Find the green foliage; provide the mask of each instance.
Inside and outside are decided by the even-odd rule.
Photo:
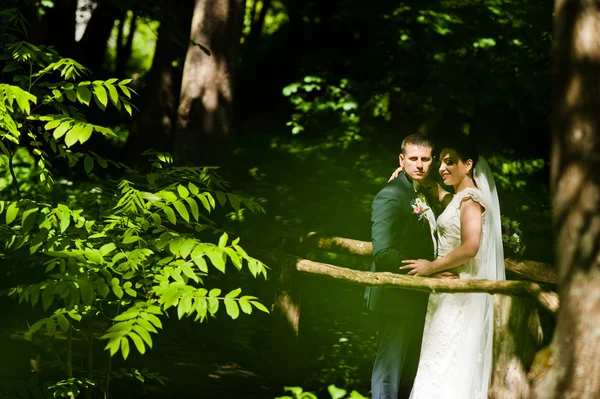
[[[504,246],[505,256],[522,256],[526,249],[526,245],[522,243],[522,234],[519,223],[514,220],[512,220],[505,216],[502,216],[501,225],[502,223],[502,239]]]
[[[352,391],[347,397],[347,391],[343,389],[338,388],[334,385],[330,385],[328,388],[328,393],[332,399],[368,399],[356,391]],[[302,388],[298,387],[284,387],[285,390],[290,392],[294,396],[282,396],[275,399],[319,399],[315,394],[308,392],[304,392]]]
[[[211,219],[212,211],[227,206],[238,212],[242,208],[263,213],[262,207],[253,201],[228,192],[228,183],[220,178],[215,167],[175,167],[169,154],[148,151],[152,164],[151,171],[142,173],[105,158],[81,146],[95,134],[115,136],[111,129],[86,122],[83,110],[94,105],[104,111],[109,104],[132,114],[130,80],[79,81],[88,71],[74,60],[62,58],[51,48],[20,41],[16,43],[6,36],[2,38],[7,43],[1,56],[6,62],[4,71],[7,83],[0,85],[0,147],[14,193],[3,192],[0,202],[0,238],[4,244],[0,250],[3,264],[19,266],[13,270],[22,282],[8,289],[8,294],[23,303],[42,307],[47,316],[30,325],[29,334],[43,332],[51,337],[65,334],[70,347],[73,333],[88,336],[86,320],[104,327],[105,349],[113,356],[118,353],[126,360],[133,350],[143,355],[153,344],[153,338],[172,308],[178,318],[191,317],[200,322],[215,316],[221,307],[233,320],[256,309],[268,312],[255,296],[242,295],[240,288],[227,292],[212,286],[208,276],[231,269],[257,277],[266,277],[266,266],[249,254]],[[118,170],[119,180],[99,180],[91,187],[80,186],[76,196],[58,190],[53,163],[64,158],[71,168],[82,167],[93,183],[97,168]],[[92,386],[97,382],[78,378],[69,373],[68,378],[51,386],[55,396],[75,396],[79,389]],[[23,187],[13,165],[16,153],[32,162],[35,172],[27,177],[37,177],[43,185]],[[126,372],[121,375],[140,379],[157,377],[147,373]],[[22,275],[29,268],[29,276]]]
[[[316,130],[321,129],[327,132],[329,140],[340,141],[347,144],[353,141],[361,141],[360,128],[360,117],[357,112],[358,105],[351,93],[351,86],[347,79],[342,79],[338,85],[329,84],[322,78],[314,76],[306,76],[302,81],[290,84],[283,89],[283,95],[289,98],[290,102],[294,105],[295,111],[287,125],[292,127],[292,134],[298,134],[308,129]]]

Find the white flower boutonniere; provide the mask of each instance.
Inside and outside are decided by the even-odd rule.
[[[420,194],[416,199],[412,200],[411,200],[410,204],[413,210],[413,213],[417,215],[418,216],[418,220],[421,220],[424,216],[426,211],[427,212],[430,208]]]

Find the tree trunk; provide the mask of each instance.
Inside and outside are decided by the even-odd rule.
[[[106,0],[99,0],[96,8],[93,12],[85,31],[81,39],[77,45],[77,55],[76,59],[91,70],[96,75],[102,72],[108,41],[115,22],[119,15],[119,10],[114,2]]]
[[[494,361],[491,386],[488,395],[492,399],[531,399],[531,386],[528,375],[536,353],[542,346],[547,333],[542,326],[543,319],[535,303],[528,298],[504,296],[499,295],[494,297],[495,303],[494,356]]]
[[[551,185],[555,231],[555,243],[561,301],[552,347],[552,371],[535,385],[535,398],[600,398],[600,256],[600,151],[600,42],[599,38],[600,12],[597,0],[555,0],[553,55],[554,59],[553,71]]]
[[[233,94],[234,74],[245,12],[245,0],[196,0],[192,21],[191,38],[185,61],[177,122],[174,154],[175,162],[181,165],[207,164],[217,161],[226,150],[227,143],[232,133]],[[205,46],[210,50],[211,56],[207,55],[198,44]]]
[[[152,148],[158,151],[172,151],[173,138],[182,79],[182,70],[181,63],[186,54],[192,18],[193,6],[193,0],[180,0],[176,2],[168,1],[163,11],[164,16],[158,31],[158,37],[152,66],[146,77],[146,86],[140,96],[140,112],[134,115],[130,135],[123,151],[124,161],[135,164],[141,162],[141,153],[147,149]]]
[[[125,23],[127,19],[127,13],[124,13],[121,19],[118,38],[117,41],[117,49],[115,71],[115,76],[120,77],[124,77],[128,61],[131,57],[132,52],[133,38],[136,30],[137,16],[135,10],[129,23],[130,29],[124,44],[123,44]]]
[[[263,28],[266,16],[268,10],[271,6],[272,0],[261,0],[261,7],[258,18],[255,22],[254,17],[251,20],[251,29],[248,35],[247,42],[248,54],[252,54],[256,52],[260,38]],[[256,11],[256,6],[257,2],[255,2],[253,9],[253,15]]]

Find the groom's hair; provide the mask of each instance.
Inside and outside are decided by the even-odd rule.
[[[416,133],[408,136],[403,139],[401,146],[401,153],[405,155],[406,148],[408,145],[412,145],[422,147],[426,147],[431,148],[433,155],[434,146],[433,141],[421,134]]]

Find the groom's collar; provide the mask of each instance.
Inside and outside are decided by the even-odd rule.
[[[413,189],[414,191],[413,181],[405,172],[401,172],[396,180],[398,181],[398,183],[403,185],[404,186],[408,189]]]
[[[421,186],[421,184],[415,180],[414,180],[404,172],[401,172],[399,175],[398,180],[403,183],[403,185],[407,188],[412,188],[414,192],[418,192],[418,191]]]

